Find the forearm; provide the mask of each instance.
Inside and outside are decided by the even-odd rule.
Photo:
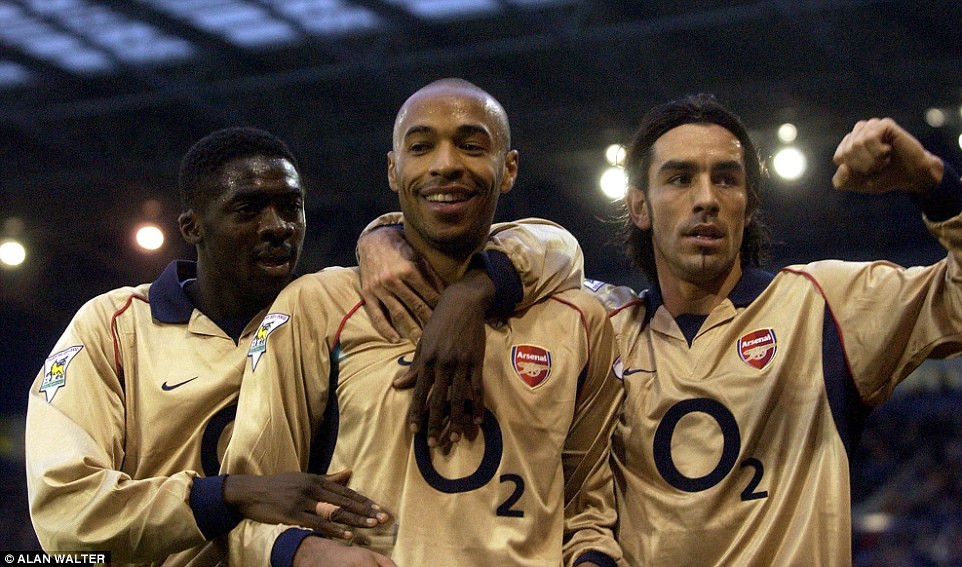
[[[584,261],[580,246],[574,236],[557,224],[541,219],[522,219],[515,222],[494,224],[485,250],[501,252],[509,258],[523,286],[523,300],[519,301],[518,308],[523,308],[561,291],[581,287],[584,271]]]
[[[196,524],[188,499],[193,475],[185,472],[171,476],[137,480],[110,468],[98,451],[49,451],[57,444],[47,444],[48,451],[28,451],[26,464],[30,513],[39,540],[46,551],[111,551],[113,560],[119,562],[144,561],[161,558],[203,543],[206,539]],[[52,440],[50,436],[39,433],[37,425],[28,419],[28,444],[36,447]],[[57,423],[46,416],[45,421],[55,428]]]

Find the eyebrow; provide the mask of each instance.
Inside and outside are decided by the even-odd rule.
[[[699,166],[694,161],[670,160],[660,166],[658,171],[685,170],[698,170]],[[733,160],[712,164],[711,171],[741,171],[745,169],[739,161]]]
[[[456,132],[457,137],[463,137],[475,134],[481,134],[489,138],[493,138],[488,130],[482,126],[474,124],[465,124],[457,127]],[[407,129],[403,136],[403,140],[413,135],[420,134],[433,134],[437,131],[433,127],[426,125],[414,125]]]

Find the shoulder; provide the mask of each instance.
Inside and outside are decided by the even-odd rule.
[[[314,273],[302,275],[286,286],[274,301],[271,311],[310,313],[318,313],[324,310],[346,309],[360,301],[360,282],[357,268],[329,267]]]
[[[555,303],[559,303],[567,308],[575,310],[587,321],[602,321],[607,319],[607,314],[605,308],[598,300],[596,296],[586,291],[579,289],[571,289],[550,296],[549,300]]]
[[[114,317],[123,313],[133,314],[139,312],[140,308],[145,308],[149,316],[149,290],[150,284],[142,284],[138,286],[128,286],[115,289],[97,296],[87,301],[78,311],[75,318],[92,319],[103,318],[108,321]]]

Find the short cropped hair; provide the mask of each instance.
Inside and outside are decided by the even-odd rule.
[[[767,259],[771,240],[768,227],[759,219],[758,210],[761,200],[762,182],[766,172],[757,150],[740,119],[716,100],[714,96],[706,94],[698,94],[665,103],[651,109],[644,117],[627,150],[625,161],[625,168],[629,184],[647,195],[649,171],[653,157],[652,147],[660,137],[674,128],[687,124],[716,124],[730,131],[741,143],[746,174],[747,196],[746,213],[754,216],[751,223],[746,226],[740,251],[742,267],[761,266]],[[657,284],[657,273],[651,229],[643,230],[634,225],[629,215],[625,214],[622,235],[626,253],[633,264],[642,269],[651,284]]]
[[[286,159],[297,169],[298,165],[287,144],[269,132],[253,127],[231,127],[215,131],[197,141],[188,151],[182,160],[179,172],[179,191],[184,210],[201,209],[222,191],[218,178],[224,166],[235,159],[259,156]]]

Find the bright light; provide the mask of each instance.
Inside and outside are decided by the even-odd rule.
[[[790,143],[796,140],[798,132],[796,127],[790,123],[785,123],[780,126],[777,133],[779,140],[785,143]]]
[[[4,266],[14,267],[18,266],[24,262],[26,255],[26,250],[22,244],[13,240],[8,240],[0,244],[0,261]]]
[[[962,134],[960,134],[959,139],[959,145],[961,149],[962,147]]]
[[[779,177],[790,181],[799,179],[804,173],[807,167],[807,161],[803,153],[795,147],[786,147],[776,153],[773,160],[773,166],[776,173]]]
[[[605,153],[606,159],[609,164],[619,166],[623,165],[626,153],[625,147],[619,144],[612,144],[607,147]]]
[[[875,533],[881,533],[887,531],[891,526],[893,522],[891,516],[883,512],[865,514],[856,520],[861,530],[866,532]]]
[[[622,167],[610,167],[601,175],[600,182],[601,189],[605,196],[613,200],[620,199],[624,197],[626,191],[627,177]]]
[[[153,225],[144,225],[136,231],[136,240],[139,246],[146,250],[151,251],[158,249],[163,245],[164,239],[164,234],[159,228]]]
[[[945,123],[947,118],[946,114],[942,109],[936,108],[929,108],[925,114],[925,119],[928,125],[934,128],[942,127]]]

